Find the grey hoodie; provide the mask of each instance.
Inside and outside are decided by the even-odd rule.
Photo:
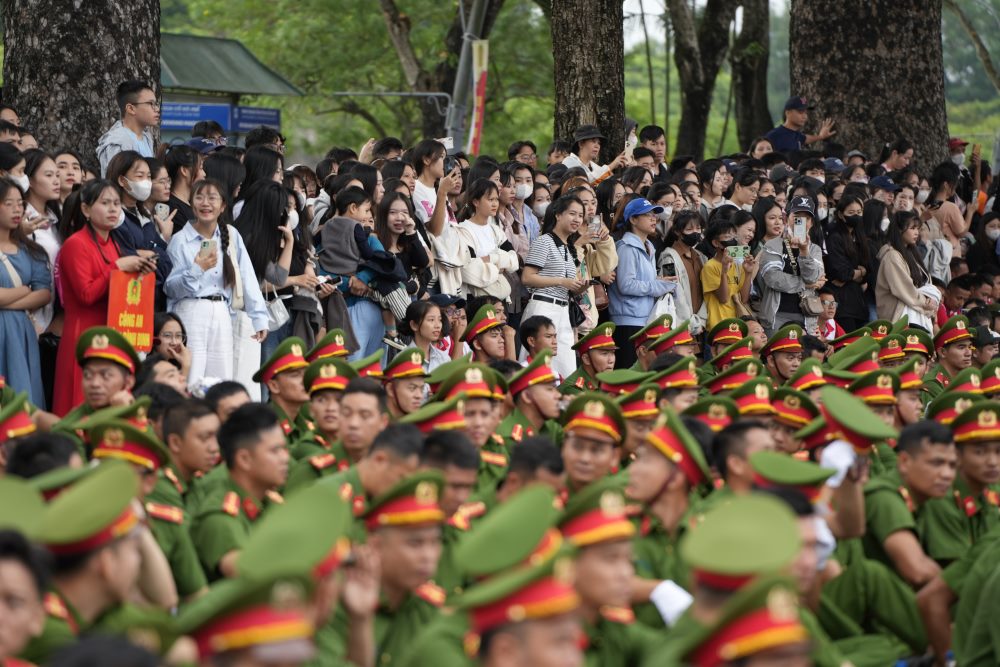
[[[140,139],[119,120],[99,139],[96,153],[100,163],[101,177],[105,177],[108,165],[112,158],[120,152],[127,150],[133,150],[138,152],[144,157],[154,157],[154,142],[152,132],[147,128]]]

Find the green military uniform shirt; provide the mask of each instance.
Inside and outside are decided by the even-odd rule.
[[[468,614],[461,611],[442,610],[418,635],[406,654],[399,663],[399,667],[474,667],[477,663],[465,652],[465,639],[471,629]]]
[[[501,422],[497,429],[497,433],[503,438],[507,451],[511,451],[520,442],[525,439],[536,435],[533,425],[523,413],[515,407],[513,411]],[[562,428],[552,420],[547,420],[543,425],[541,430],[537,435],[543,435],[549,437],[557,447],[561,446],[563,435]]]
[[[600,387],[598,380],[592,376],[580,365],[574,372],[563,380],[559,385],[559,392],[565,395],[574,395],[588,391],[598,391]],[[641,368],[636,370],[642,370]]]
[[[80,615],[55,589],[44,595],[43,605],[46,616],[42,632],[39,636],[32,638],[19,657],[37,665],[45,665],[58,650],[76,642],[79,635],[87,627]]]
[[[924,406],[938,396],[948,387],[951,379],[949,375],[940,364],[935,364],[923,378],[923,388]]]
[[[327,450],[321,450],[315,453],[308,453],[294,462],[291,466],[284,490],[288,492],[308,485],[324,477],[341,472],[349,468],[351,464],[343,445],[338,440]]]
[[[327,453],[331,450],[331,443],[318,431],[312,431],[299,440],[290,443],[289,449],[291,457],[295,462],[310,456],[319,455]]]
[[[306,410],[305,414],[301,408],[292,420],[276,402],[272,401],[267,404],[274,410],[278,417],[279,422],[289,444],[295,443],[311,435],[314,431],[315,427],[310,418],[308,412],[308,402],[304,407]]]
[[[912,531],[919,539],[918,518],[921,510],[914,506],[908,490],[903,483],[898,471],[892,471],[872,480],[864,488],[866,523],[866,531],[862,538],[862,545],[866,556],[883,564],[895,572],[895,564],[884,550],[884,542],[893,533],[903,530]]]
[[[187,525],[187,515],[183,508],[150,501],[146,501],[145,509],[153,536],[167,560],[174,578],[178,594],[183,598],[198,592],[208,585]]]
[[[488,493],[491,489],[495,490],[498,484],[506,475],[509,462],[509,451],[503,438],[494,432],[480,450],[480,463],[478,471],[476,484],[473,490],[473,494]]]
[[[953,631],[952,644],[958,664],[964,666],[994,666],[1000,663],[1000,636],[997,632],[997,618],[1000,611],[996,601],[1000,596],[1000,579],[996,574],[1000,568],[1000,530],[995,529],[981,539],[968,554],[945,570],[944,578],[959,599],[953,610]],[[966,567],[960,580],[947,576],[960,564]]]
[[[870,478],[876,478],[897,469],[896,463],[897,459],[894,449],[884,441],[880,441],[875,443],[869,452],[870,468]]]
[[[584,654],[585,666],[590,667],[638,667],[658,643],[659,633],[640,623],[635,622],[635,616],[629,608],[606,608],[595,624],[584,623],[587,642]]]
[[[1000,507],[998,507],[997,492],[990,488],[976,498],[960,473],[956,477],[951,493],[941,498],[932,499],[926,503],[923,516],[926,527],[925,550],[928,556],[945,565],[961,557],[992,528],[1000,523]]]
[[[449,517],[442,528],[442,549],[438,564],[438,569],[433,581],[446,592],[449,597],[461,592],[467,583],[466,579],[454,559],[454,550],[461,538],[471,530],[474,521],[484,516],[488,509],[487,503],[480,500],[472,500],[459,507],[453,516]]]
[[[241,549],[249,536],[252,525],[266,508],[268,500],[258,503],[227,474],[225,482],[212,489],[201,499],[199,507],[193,514],[190,532],[191,539],[195,545],[201,565],[210,582],[223,577],[218,568],[221,560],[228,552]]]
[[[364,543],[367,539],[367,530],[361,517],[368,511],[370,500],[367,496],[363,487],[358,473],[355,467],[348,468],[325,477],[318,483],[334,485],[343,499],[351,505],[354,518],[347,536],[356,543]]]
[[[659,520],[646,511],[635,518],[636,533],[633,539],[633,560],[636,576],[652,580],[669,580],[684,588],[688,587],[689,569],[676,551],[690,519],[690,510],[681,520],[673,534],[668,531]],[[646,603],[635,607],[636,618],[643,624],[653,628],[664,628],[664,621],[653,603]]]

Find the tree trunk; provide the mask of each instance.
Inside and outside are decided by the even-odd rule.
[[[772,128],[772,121],[768,107],[767,92],[767,79],[769,52],[769,11],[768,0],[742,0],[743,11],[741,30],[733,45],[731,61],[735,99],[735,111],[740,150],[747,150],[751,142]]]
[[[5,51],[3,74],[3,101],[16,109],[25,126],[32,128],[40,144],[51,151],[64,146],[78,149],[92,167],[97,166],[96,148],[99,137],[119,118],[115,92],[121,82],[132,79],[147,80],[158,93],[160,72],[159,53],[160,14],[159,0],[92,0],[70,3],[63,0],[4,0],[2,7]]]
[[[915,167],[925,171],[947,158],[947,127],[941,35],[942,0],[928,0],[916,12],[906,3],[889,0],[870,0],[864,3],[815,3],[802,0],[792,0],[790,20],[790,69],[792,94],[805,96],[816,109],[811,114],[812,131],[816,131],[820,119],[830,117],[835,123],[835,141],[851,148],[860,148],[875,159],[884,144],[902,137],[913,143]]]
[[[734,18],[738,0],[708,0],[698,20],[687,0],[666,0],[674,33],[674,56],[682,90],[681,111],[675,155],[692,155],[698,162],[704,157],[705,138],[716,78],[729,49],[729,27]]]
[[[553,51],[556,55],[554,66],[555,101],[554,137],[571,141],[575,128],[585,124],[596,124],[607,138],[602,147],[601,162],[607,164],[623,151],[625,142],[623,9],[621,0],[551,0],[551,28]]]

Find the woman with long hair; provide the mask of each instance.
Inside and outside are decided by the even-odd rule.
[[[375,219],[375,233],[385,249],[399,259],[407,273],[412,277],[414,284],[413,296],[420,298],[426,291],[426,286],[430,276],[429,269],[432,263],[425,246],[421,239],[409,197],[397,191],[386,191],[377,209]]]
[[[935,300],[927,288],[931,285],[930,277],[919,258],[916,247],[920,237],[921,223],[917,214],[912,211],[900,211],[895,214],[888,230],[887,242],[879,251],[879,268],[875,284],[875,297],[878,318],[894,322],[907,313],[911,324],[917,324],[931,331],[940,299]],[[915,316],[924,315],[923,322]]]
[[[167,249],[174,268],[165,284],[169,310],[177,314],[183,322],[188,333],[188,343],[192,356],[190,382],[197,382],[204,377],[234,378],[234,335],[247,336],[259,343],[264,341],[268,333],[268,313],[255,272],[242,237],[236,229],[225,223],[225,199],[223,186],[215,181],[205,180],[197,183],[191,192],[195,218],[174,235]],[[240,309],[245,311],[251,323],[251,332],[234,331],[233,317]]]
[[[122,210],[117,188],[107,180],[93,180],[83,186],[69,215],[75,220],[73,227],[78,230],[64,242],[58,257],[56,271],[58,287],[66,314],[57,357],[53,412],[61,417],[83,401],[82,384],[82,370],[76,361],[75,352],[77,340],[84,331],[94,326],[104,326],[107,322],[110,277],[113,270],[136,273],[147,273],[155,270],[155,260],[137,255],[123,256],[111,233],[118,226]]]
[[[8,178],[0,178],[0,375],[6,379],[6,384],[18,392],[27,391],[31,404],[45,408],[45,394],[42,382],[37,332],[28,312],[47,304],[51,299],[51,272],[44,249],[28,237],[21,226],[24,212],[23,194],[18,186]]]
[[[439,343],[449,332],[449,326],[442,309],[439,305],[427,300],[419,300],[410,304],[406,311],[404,321],[401,325],[401,333],[412,338],[412,346],[421,350],[424,354],[424,370],[430,375],[437,367],[451,360],[449,354],[440,348]],[[456,341],[460,346],[462,341]]]
[[[857,196],[845,194],[837,205],[832,227],[827,237],[827,254],[825,258],[825,270],[827,279],[826,290],[833,294],[838,304],[836,321],[848,332],[856,331],[870,321],[865,296],[869,263],[869,247],[865,240],[863,220],[863,201]]]
[[[659,275],[666,277],[676,277],[678,286],[675,296],[676,317],[677,321],[690,320],[690,330],[695,336],[703,330],[707,317],[700,277],[702,269],[708,258],[698,251],[697,246],[703,241],[703,228],[701,216],[696,211],[684,210],[677,214],[664,240],[665,246],[659,258]]]
[[[205,178],[202,155],[187,145],[175,145],[167,147],[160,157],[166,167],[168,175],[171,181],[171,194],[167,205],[174,211],[173,224],[175,234],[191,220],[195,218],[191,203],[191,192],[195,183]]]
[[[459,238],[471,250],[469,259],[462,268],[463,288],[469,297],[488,295],[504,301],[508,300],[511,294],[511,287],[503,272],[516,272],[519,265],[517,253],[513,250],[506,250],[500,247],[509,242],[496,217],[501,207],[500,189],[492,180],[478,179],[471,186],[467,194],[467,203],[459,215],[461,221],[458,226]]]

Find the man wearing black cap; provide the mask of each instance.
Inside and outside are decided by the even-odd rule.
[[[568,168],[581,167],[586,171],[590,182],[596,185],[610,176],[615,169],[625,165],[625,152],[620,153],[611,164],[604,166],[597,163],[602,143],[606,138],[596,125],[581,125],[574,133],[574,141],[571,154],[561,162]]]
[[[825,119],[821,124],[818,134],[812,135],[806,134],[803,130],[808,120],[808,111],[814,109],[804,97],[794,96],[788,99],[784,106],[784,123],[768,132],[765,136],[770,141],[775,152],[788,152],[800,150],[806,145],[829,138],[836,133],[832,128],[834,122],[830,119]]]

